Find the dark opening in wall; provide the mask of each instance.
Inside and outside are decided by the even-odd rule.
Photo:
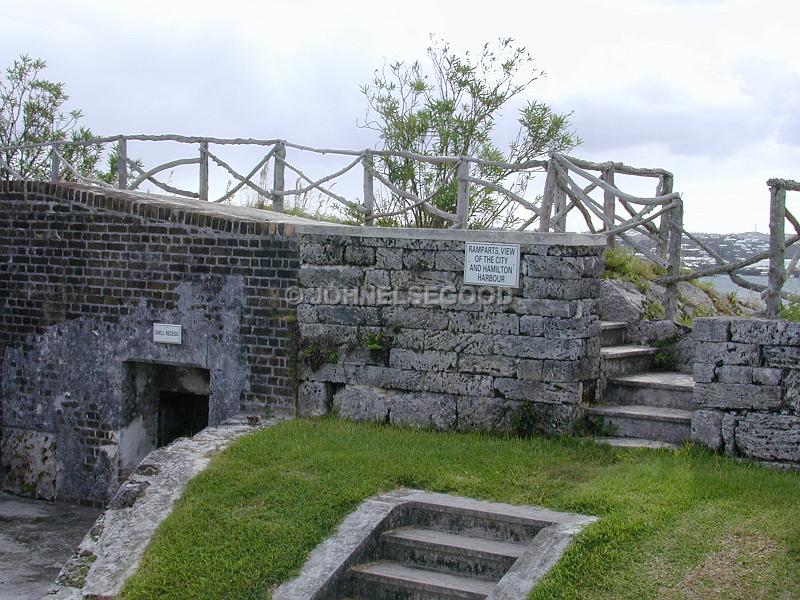
[[[192,436],[209,425],[211,409],[217,399],[210,392],[210,370],[192,365],[175,365],[131,361],[126,362],[127,378],[124,413],[126,417],[120,432],[120,477],[125,478],[150,451],[168,444],[178,438]]]
[[[181,437],[190,437],[208,426],[209,404],[209,396],[182,392],[174,392],[162,390],[159,393],[157,424],[157,447],[164,446]]]

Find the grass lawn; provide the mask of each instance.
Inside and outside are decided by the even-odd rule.
[[[173,514],[162,524],[146,553],[141,567],[125,588],[124,598],[269,598],[269,589],[296,573],[313,547],[334,531],[338,523],[366,497],[401,486],[505,502],[527,504],[599,516],[602,520],[584,530],[549,576],[538,585],[529,598],[800,598],[800,473],[783,473],[743,464],[687,446],[678,451],[614,449],[576,438],[524,439],[419,431],[323,419],[288,422],[243,438],[214,459],[209,469],[192,481]]]

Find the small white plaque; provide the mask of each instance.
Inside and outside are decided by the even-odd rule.
[[[516,288],[519,284],[520,246],[516,244],[498,244],[478,242],[466,242],[465,247],[464,276],[464,283],[485,286],[505,287]]]
[[[157,343],[174,344],[182,344],[182,326],[173,324],[153,323],[153,342]]]

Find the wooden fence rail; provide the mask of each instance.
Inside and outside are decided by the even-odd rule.
[[[761,293],[766,300],[768,317],[779,315],[784,281],[798,266],[795,258],[787,270],[784,266],[786,248],[800,240],[800,223],[786,208],[786,191],[800,191],[800,182],[770,178],[770,250],[731,264],[683,227],[683,200],[673,189],[673,174],[663,169],[635,167],[617,162],[597,163],[553,152],[547,159],[510,163],[467,156],[426,156],[403,151],[317,148],[277,139],[223,138],[193,136],[136,134],[110,136],[72,142],[60,140],[0,148],[4,157],[17,150],[49,149],[49,179],[55,182],[66,178],[86,184],[136,191],[146,182],[169,194],[215,202],[226,202],[245,187],[270,200],[274,211],[283,212],[285,198],[315,191],[332,199],[361,217],[365,226],[375,225],[377,221],[420,209],[457,229],[470,227],[470,200],[478,192],[497,194],[528,214],[518,230],[535,227],[542,232],[566,232],[569,213],[576,211],[590,233],[605,233],[609,248],[621,243],[648,258],[665,270],[657,282],[665,286],[664,306],[667,318],[677,317],[678,283],[725,272],[736,285]],[[65,157],[66,145],[102,147],[113,143],[118,157],[114,185],[83,176]],[[399,160],[445,169],[442,184],[428,195],[418,195],[394,183],[385,170],[388,160]],[[178,158],[147,169],[129,156],[129,142],[171,142],[195,146],[195,156]],[[543,195],[529,200],[500,181],[489,181],[479,175],[486,168],[518,175],[546,171]],[[309,153],[353,158],[347,165],[321,178],[312,178],[286,157],[289,150],[293,153]],[[259,146],[265,153],[244,176],[219,156],[212,146]],[[358,167],[362,172],[363,199],[358,203],[334,192],[329,184]],[[178,167],[198,165],[197,191],[181,189],[158,179],[157,175]],[[688,271],[682,262],[682,243],[685,238],[694,241],[713,261],[715,265]],[[619,187],[620,175],[656,179],[653,196],[642,197],[624,192]],[[209,174],[211,162],[238,182],[218,198],[210,199]],[[745,280],[737,271],[766,258],[770,258],[769,285],[765,286]],[[451,179],[455,180],[455,214],[436,206],[434,200]],[[262,170],[272,166],[272,185],[267,189],[253,180]],[[0,157],[0,174],[19,179],[25,178]],[[393,208],[379,212],[377,199],[387,194],[394,199]],[[287,170],[297,176],[297,186],[286,188]],[[785,220],[794,227],[796,235],[785,239]],[[601,198],[591,197],[594,192],[601,193]]]

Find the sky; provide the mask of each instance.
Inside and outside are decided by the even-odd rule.
[[[98,134],[167,133],[221,137],[281,138],[306,145],[356,149],[378,146],[377,134],[362,127],[367,103],[359,90],[386,61],[423,59],[432,34],[449,41],[456,51],[473,50],[500,37],[511,37],[529,50],[546,74],[501,114],[495,133],[500,146],[512,138],[519,103],[535,98],[572,115],[572,123],[584,142],[571,153],[590,161],[618,160],[636,166],[666,168],[675,174],[674,189],[683,194],[687,230],[711,232],[767,231],[769,194],[765,182],[770,177],[800,179],[800,57],[796,42],[800,2],[776,0],[600,0],[458,2],[405,0],[401,2],[311,1],[154,1],[122,2],[5,0],[0,7],[0,58],[5,66],[24,53],[47,60],[46,78],[65,83],[71,106],[83,110],[85,124]],[[188,148],[150,148],[131,148],[147,164],[194,154]],[[321,176],[343,164],[297,157],[298,164]],[[224,156],[246,173],[259,158],[233,150]],[[217,172],[213,185],[224,184]],[[346,181],[339,190],[350,194]],[[800,203],[800,193],[788,203]]]

